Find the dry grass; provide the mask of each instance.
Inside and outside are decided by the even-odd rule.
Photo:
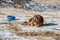
[[[45,30],[45,31],[39,31],[39,32],[32,31],[32,32],[23,31],[22,29],[19,28],[18,26],[18,22],[14,21],[9,22],[12,24],[9,24],[10,25],[10,27],[14,29],[15,28],[16,33],[18,36],[23,36],[24,37],[30,38],[28,36],[35,36],[36,37],[38,36],[38,40],[40,40],[40,36],[42,36],[45,37],[46,36],[46,37],[52,37],[52,38],[55,38],[56,40],[58,39],[58,40],[60,40],[59,38],[60,38],[60,33],[54,30],[50,31]],[[15,27],[13,28],[13,27]],[[42,39],[43,39],[43,38]]]
[[[18,28],[19,23],[19,21],[18,23],[15,19],[14,21],[9,21],[11,22],[7,21],[9,22],[1,22],[0,24],[9,24],[9,28],[12,29],[14,29],[15,30],[17,35],[20,36],[25,36],[23,37],[30,36],[46,36],[53,37],[58,39],[60,37],[60,33],[54,30],[50,31],[44,30],[46,31],[41,31],[37,32],[33,31],[31,32],[23,31],[19,26]]]
[[[30,40],[32,39],[30,37],[37,37],[38,40],[44,40],[45,39],[46,40],[47,38],[46,37],[51,37],[51,39],[50,40],[53,40],[53,37],[55,40],[60,40],[60,33],[57,32],[57,33],[55,31],[43,31],[43,32],[22,32],[20,31],[19,33],[17,33],[18,36],[22,36],[27,38],[30,38]],[[42,37],[41,37],[42,36]],[[49,38],[48,38],[49,39]]]
[[[45,31],[33,32],[35,31],[31,32],[20,31],[16,33],[18,34],[16,35],[25,36],[46,36],[57,37],[59,36],[60,38],[60,33],[59,33],[55,31]]]

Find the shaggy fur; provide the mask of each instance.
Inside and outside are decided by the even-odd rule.
[[[38,15],[35,15],[31,18],[30,18],[28,22],[26,21],[22,24],[26,25],[33,26],[38,26],[38,27],[42,26],[44,21],[42,16]]]

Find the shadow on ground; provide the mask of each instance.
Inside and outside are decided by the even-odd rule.
[[[45,23],[47,24],[43,24],[43,26],[54,26],[59,24],[51,23]]]

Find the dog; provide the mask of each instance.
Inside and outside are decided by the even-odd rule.
[[[26,21],[22,24],[24,25],[35,26],[39,27],[43,25],[44,20],[42,16],[40,15],[35,15],[31,18],[30,18],[28,22]]]

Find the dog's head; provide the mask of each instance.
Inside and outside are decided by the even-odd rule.
[[[43,22],[44,21],[42,16],[38,15],[34,15],[29,21],[38,22]]]
[[[43,25],[43,21],[44,21],[42,16],[38,15],[34,15],[29,21],[29,22],[33,22],[35,25],[42,26]]]

